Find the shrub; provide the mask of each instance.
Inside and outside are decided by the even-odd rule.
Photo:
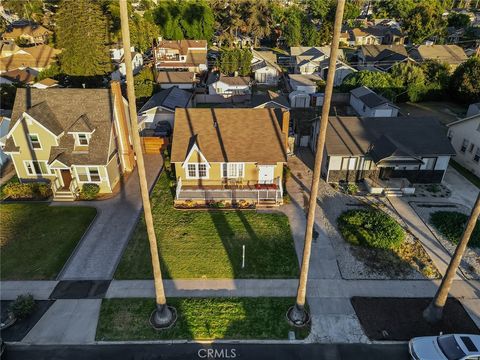
[[[29,316],[33,311],[35,307],[35,302],[31,294],[27,294],[25,295],[19,295],[16,300],[11,303],[9,307],[9,311],[18,319],[23,319]]]
[[[51,196],[52,192],[49,185],[45,183],[41,183],[37,182],[33,183],[21,183],[13,182],[5,185],[3,191],[6,197],[13,199],[45,199]]]
[[[94,200],[98,195],[100,188],[98,184],[90,183],[84,183],[80,192],[80,198],[83,200]]]
[[[359,189],[357,184],[355,183],[348,183],[346,187],[346,192],[351,195],[353,195],[357,193]]]
[[[454,244],[458,244],[459,241],[462,235],[468,220],[468,216],[462,213],[457,212],[453,211],[438,211],[433,213],[430,217],[430,221],[446,239],[450,241]],[[480,247],[480,228],[477,220],[477,224],[472,234],[469,242],[469,246],[474,247]]]
[[[391,249],[398,248],[402,243],[405,237],[405,232],[397,222],[390,216],[379,210],[371,209],[365,210],[349,210],[340,215],[338,219],[338,226],[341,233],[345,240],[355,245],[359,245],[376,248],[387,249]]]

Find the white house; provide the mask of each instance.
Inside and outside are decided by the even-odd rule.
[[[360,116],[369,117],[393,117],[398,116],[398,112],[399,108],[382,96],[379,95],[367,87],[363,86],[350,91],[350,104]]]
[[[9,157],[7,154],[5,154],[3,150],[5,146],[6,138],[8,133],[10,122],[10,118],[4,117],[0,117],[0,167],[4,165],[8,161]]]
[[[475,115],[480,114],[480,102],[476,103],[474,103],[469,105],[466,116],[467,118],[472,116]]]
[[[311,100],[310,95],[302,91],[294,91],[289,94],[289,100],[292,108],[306,108],[310,107],[311,104]]]
[[[246,77],[236,76],[232,77],[228,76],[220,75],[220,77],[217,76],[217,80],[210,80],[208,87],[210,95],[221,95],[226,98],[236,95],[246,95],[251,94],[251,84],[250,77]]]
[[[447,125],[448,127],[448,137],[456,152],[455,161],[475,174],[480,176],[480,110],[477,113],[463,119],[458,120]]]
[[[124,55],[124,51],[123,47],[119,48],[110,49],[111,60],[114,64],[115,68],[111,75],[112,80],[119,80],[126,77],[126,69]],[[132,64],[133,72],[135,75],[142,69],[143,65],[143,55],[135,51],[134,47],[131,47]]]
[[[252,62],[252,72],[254,72],[255,81],[259,84],[273,85],[277,85],[281,71],[281,69],[278,65],[276,59],[276,54],[272,51],[260,51],[252,50],[253,57]]]
[[[175,109],[178,108],[188,108],[192,107],[192,103],[193,93],[180,89],[177,87],[173,87],[161,91],[153,95],[142,107],[138,113],[139,129],[151,128],[155,128],[160,121],[168,121],[173,129]]]
[[[156,79],[157,84],[159,84],[161,89],[167,89],[173,87],[178,87],[179,89],[190,90],[194,89],[196,82],[196,72],[176,71],[158,71]]]
[[[291,86],[293,91],[299,91],[303,92],[307,94],[312,94],[317,92],[317,82],[323,80],[319,76],[312,74],[289,74],[289,82]]]

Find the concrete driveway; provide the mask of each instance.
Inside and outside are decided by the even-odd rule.
[[[456,170],[451,166],[449,166],[446,172],[444,179],[444,184],[452,191],[451,196],[448,200],[452,202],[465,205],[472,208],[478,195],[479,189],[464,177]]]

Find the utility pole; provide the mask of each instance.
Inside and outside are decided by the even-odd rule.
[[[165,329],[170,327],[175,323],[177,316],[175,308],[167,306],[160,265],[157,243],[152,214],[143,155],[140,139],[137,119],[137,115],[131,52],[130,47],[130,37],[128,17],[127,0],[119,0],[121,21],[122,38],[126,70],[127,90],[132,136],[137,162],[137,169],[138,173],[145,220],[150,248],[153,271],[156,300],[156,308],[152,313],[150,320],[150,324],[156,329]]]
[[[463,256],[472,233],[477,223],[478,218],[480,214],[480,193],[479,193],[460,241],[456,248],[452,258],[448,266],[446,273],[436,294],[432,301],[422,314],[425,320],[431,323],[437,323],[443,318],[443,312],[455,275],[458,269]]]
[[[314,168],[310,192],[309,204],[305,234],[304,247],[300,276],[296,300],[296,304],[288,310],[287,316],[290,322],[296,326],[305,326],[309,321],[309,315],[305,309],[306,294],[309,266],[311,251],[313,230],[321,170],[327,128],[335,75],[340,36],[345,0],[337,0],[337,5],[335,17],[333,37],[331,47],[328,72],[327,78],[319,132],[317,140]]]

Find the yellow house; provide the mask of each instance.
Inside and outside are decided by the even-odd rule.
[[[35,181],[45,181],[51,184],[55,200],[74,200],[85,182],[99,185],[100,193],[110,193],[118,182],[122,173],[132,171],[134,164],[133,151],[128,134],[127,101],[122,97],[119,83],[112,82],[112,89],[89,89],[55,88],[44,89],[24,88],[17,89],[11,120],[4,151],[11,156],[18,177],[22,182]]]
[[[175,202],[179,204],[188,200],[200,203],[223,200],[229,202],[235,202],[243,200],[251,203],[282,204],[283,192],[282,183],[283,167],[286,162],[286,142],[288,134],[289,114],[288,110],[267,108],[255,109],[238,108],[234,109],[211,109],[195,108],[193,109],[176,109],[172,147],[171,161],[174,165],[177,181],[176,197]]]

